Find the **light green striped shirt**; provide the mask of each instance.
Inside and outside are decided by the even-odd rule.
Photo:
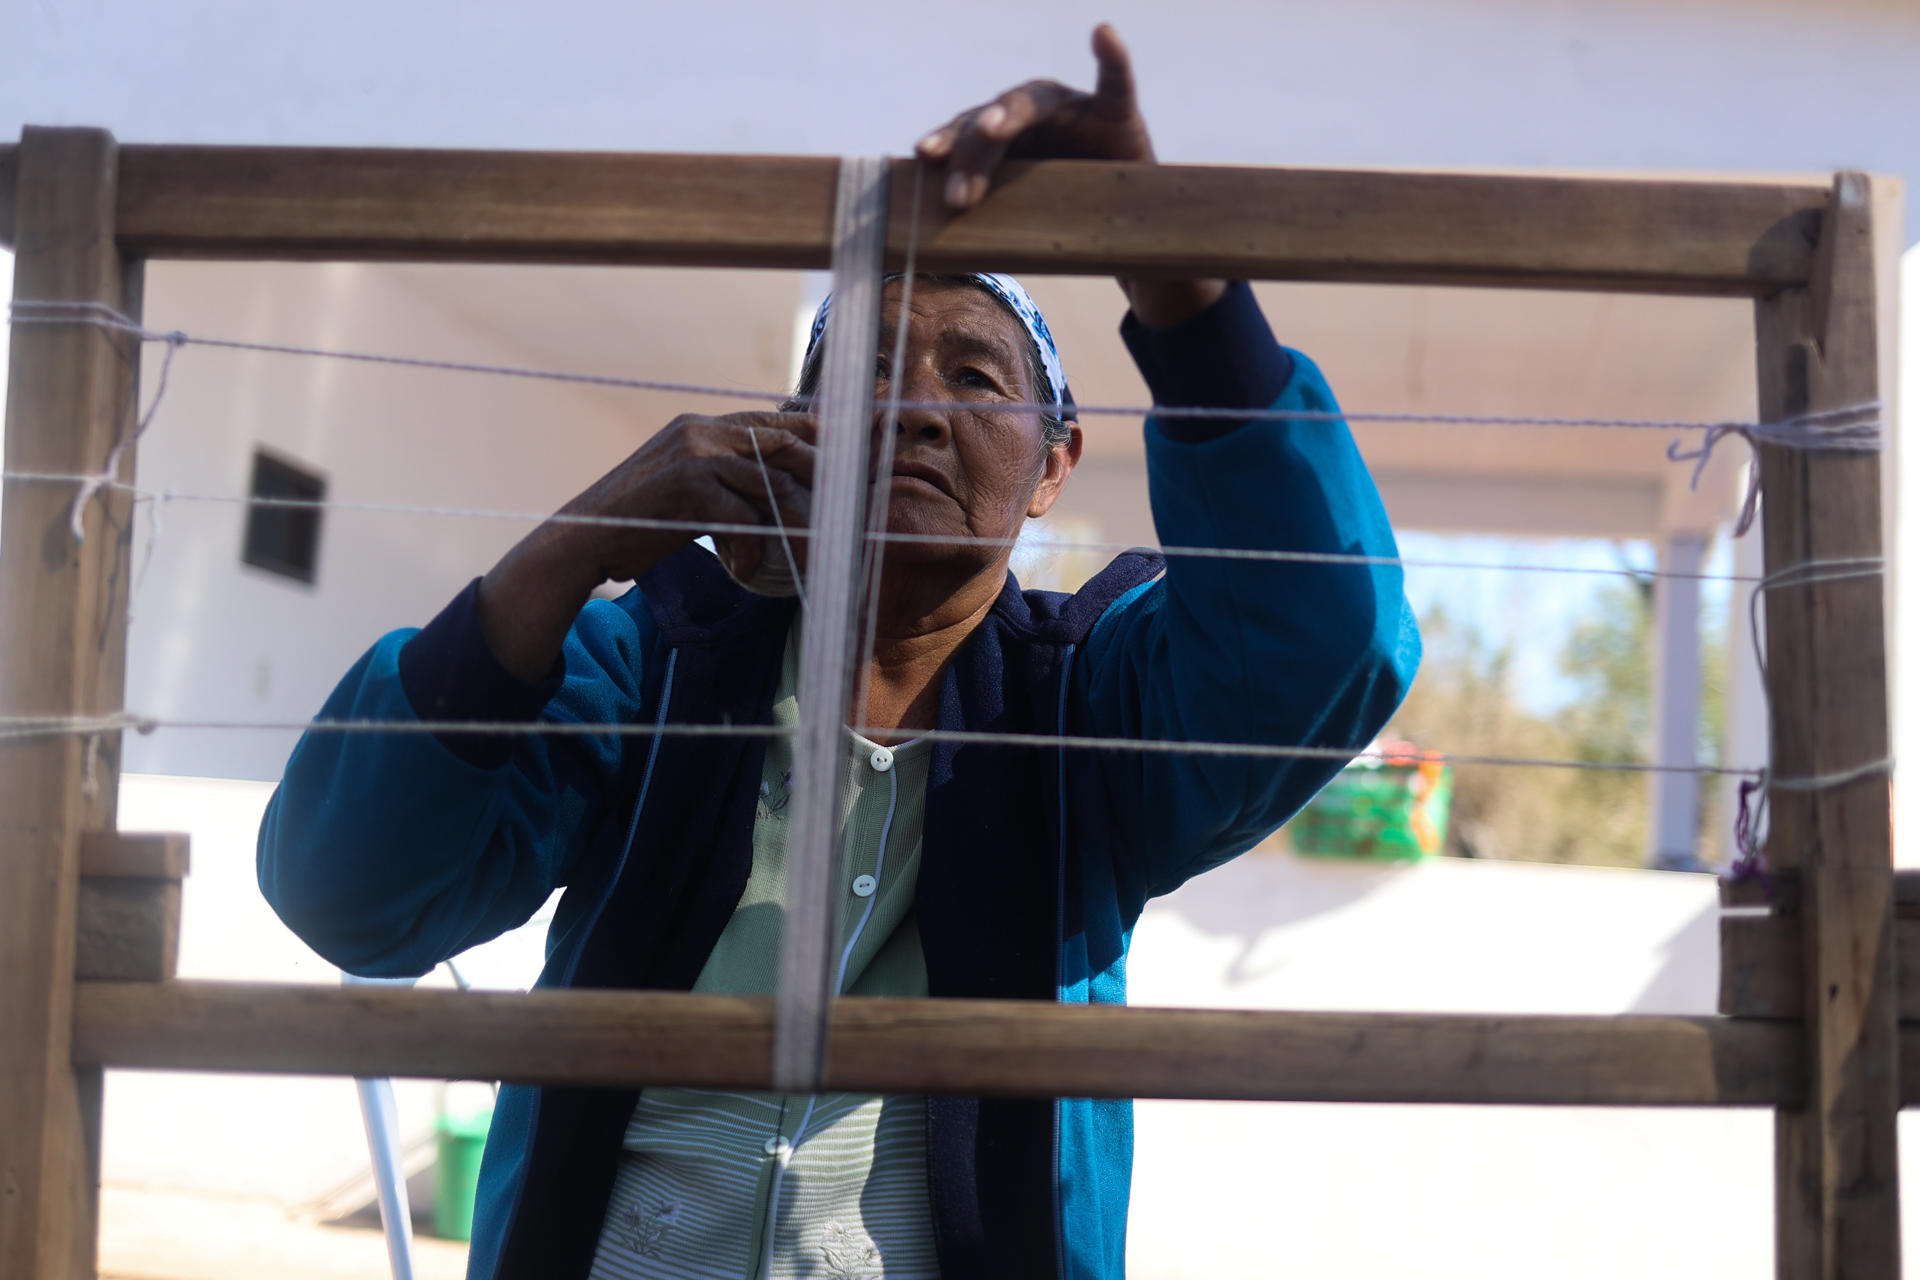
[[[809,1097],[662,1088],[643,1091],[630,1122],[591,1272],[592,1280],[728,1280],[877,1277],[901,1280],[938,1277],[927,1188],[924,1099],[831,1093]],[[887,748],[849,732],[842,804],[841,991],[847,994],[925,996],[928,983],[914,911],[930,747],[924,740]],[[792,765],[792,737],[769,739],[747,888],[693,988],[700,993],[771,994],[777,983]],[[774,724],[797,724],[799,623],[789,636],[773,710]]]

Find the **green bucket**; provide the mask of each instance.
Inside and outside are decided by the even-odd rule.
[[[436,1236],[463,1241],[470,1241],[481,1159],[492,1116],[491,1107],[455,1114],[442,1114],[436,1123],[437,1154],[435,1176],[434,1227]]]
[[[1452,771],[1435,754],[1409,753],[1356,761],[1345,768],[1289,823],[1288,834],[1295,851],[1306,856],[1381,861],[1413,861],[1440,853],[1444,847],[1451,797]]]

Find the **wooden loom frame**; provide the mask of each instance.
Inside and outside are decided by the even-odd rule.
[[[1884,771],[1814,791],[1775,789],[1769,855],[1783,888],[1767,914],[1727,917],[1721,1017],[1396,1015],[1065,1007],[1041,1002],[837,1000],[825,1087],[838,1090],[1494,1104],[1742,1106],[1777,1110],[1777,1274],[1798,1279],[1899,1275],[1896,1111],[1920,1100],[1920,1025],[1902,1031],[1897,985],[1888,777]],[[104,1067],[493,1078],[554,1084],[766,1086],[774,1031],[771,1000],[640,992],[457,993],[172,981],[182,849],[176,840],[114,835],[119,736],[101,738],[89,782],[86,742],[69,734],[0,742],[0,1263],[8,1277],[82,1277],[94,1269]],[[983,207],[958,217],[926,198],[917,255],[921,269],[1187,275],[1608,290],[1753,298],[1763,419],[1890,399],[1882,366],[1898,190],[1853,173],[1826,183],[1669,181],[1231,169],[1053,162],[1010,166]],[[121,146],[101,130],[31,128],[0,153],[0,242],[16,246],[16,298],[103,303],[137,319],[145,257],[656,263],[818,268],[829,262],[835,159]],[[64,716],[122,707],[130,526],[128,496],[109,490],[87,507],[84,545],[67,534],[72,487],[9,483],[0,558],[0,712]],[[1881,578],[1776,589],[1767,598],[1774,756],[1779,777],[1812,777],[1886,759],[1889,749]],[[14,326],[6,469],[91,475],[103,468],[137,390],[138,342],[90,326]],[[1766,564],[1881,555],[1881,455],[1764,447]],[[888,260],[902,257],[911,182],[893,183]]]

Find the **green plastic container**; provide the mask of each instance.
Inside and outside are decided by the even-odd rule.
[[[470,1241],[481,1158],[492,1117],[491,1107],[452,1115],[442,1114],[436,1124],[437,1150],[435,1177],[434,1227],[436,1236],[463,1241]]]
[[[1288,833],[1295,851],[1306,856],[1384,861],[1413,861],[1440,853],[1444,848],[1452,785],[1451,769],[1434,756],[1396,760],[1367,759],[1349,764],[1289,824]]]

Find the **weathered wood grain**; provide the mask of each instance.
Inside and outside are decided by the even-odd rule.
[[[1888,774],[1883,770],[1815,789],[1773,787],[1768,854],[1771,866],[1798,870],[1809,1093],[1805,1106],[1782,1109],[1776,1127],[1776,1256],[1779,1276],[1799,1280],[1894,1280],[1901,1273],[1896,1128],[1900,1088]],[[1800,780],[1839,774],[1885,760],[1889,753],[1883,579],[1878,577],[1772,588],[1765,599],[1774,778]],[[1840,174],[1824,226],[1813,281],[1757,304],[1757,361],[1762,418],[1769,421],[1880,400],[1878,309],[1887,266],[1876,243],[1873,185],[1864,174]],[[1880,555],[1883,550],[1879,453],[1795,450],[1772,446],[1761,449],[1765,558],[1769,574],[1800,564]]]
[[[0,1257],[14,1273],[40,1277],[88,1276],[93,1267],[98,1176],[99,1080],[73,1068],[70,1045],[81,830],[111,827],[119,756],[118,735],[103,735],[89,763],[85,743],[72,737],[14,739],[0,748],[0,1012]],[[85,546],[76,546],[67,526],[72,491],[58,486],[9,483],[0,530],[0,712],[90,714],[120,707],[131,519],[125,495],[107,495],[88,509]],[[128,269],[114,242],[116,144],[99,130],[28,130],[15,154],[15,297],[128,304]],[[4,461],[7,471],[99,472],[119,431],[130,425],[137,361],[125,342],[88,328],[15,325],[12,329]]]
[[[80,850],[80,873],[83,878],[124,878],[180,881],[190,873],[190,837],[184,833],[162,833],[107,831],[89,831],[82,836]]]
[[[1195,274],[1302,280],[1467,284],[1759,296],[1806,281],[1828,191],[1819,183],[1654,181],[1043,161],[1008,164],[982,206],[954,216],[925,184],[919,254],[925,270],[995,269],[1037,273]],[[818,268],[829,266],[834,158],[156,146],[131,146],[121,153],[120,235],[127,249],[154,256],[582,262]],[[892,261],[905,251],[913,181],[900,160],[889,237]]]
[[[1727,1016],[1796,1019],[1803,1016],[1806,1000],[1804,948],[1799,920],[1775,915],[1728,915],[1721,918],[1719,1011]],[[1920,1022],[1920,919],[1902,917],[1895,922],[1897,1012],[1901,1022]]]
[[[183,834],[90,832],[82,838],[77,906],[75,978],[82,981],[162,981],[176,974],[181,920],[182,880],[188,869],[188,837]]]
[[[1771,869],[1764,881],[1758,877],[1735,880],[1723,878],[1719,883],[1721,905],[1728,908],[1761,909],[1777,914],[1797,914],[1801,904],[1801,880],[1799,871],[1792,868]],[[1893,900],[1896,918],[1920,918],[1920,870],[1896,870],[1893,874]]]
[[[182,895],[179,881],[127,878],[96,879],[82,876],[77,896],[75,978],[81,981],[157,982],[173,977],[177,971]]]
[[[844,999],[836,1001],[825,1089],[881,1092],[1516,1104],[1766,1106],[1800,1097],[1799,1034],[1793,1024],[1711,1018],[1416,1015],[1095,1008],[1023,1002]],[[769,1087],[772,1005],[770,999],[627,992],[489,993],[178,982],[80,985],[74,1037],[75,1062],[101,1066],[496,1079],[579,1085],[658,1084],[761,1089]]]

